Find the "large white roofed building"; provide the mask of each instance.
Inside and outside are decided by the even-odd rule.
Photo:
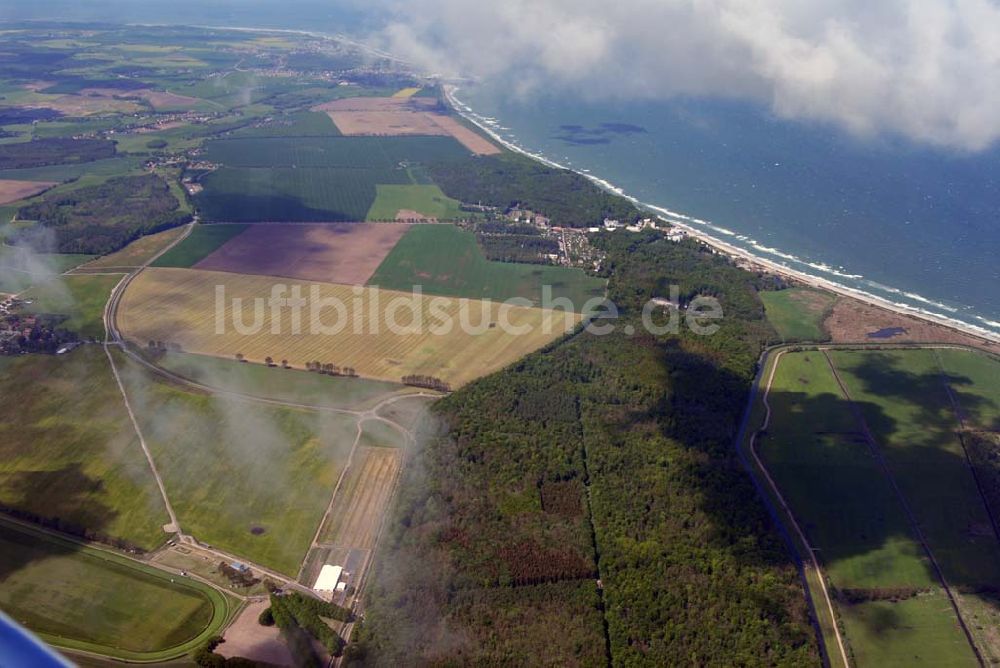
[[[315,591],[332,595],[335,591],[341,577],[343,570],[342,566],[326,564],[322,568],[320,573],[313,587]]]

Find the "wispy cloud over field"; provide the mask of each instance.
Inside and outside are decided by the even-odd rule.
[[[964,150],[982,150],[1000,136],[1000,76],[1000,5],[988,0],[616,0],[510,0],[500,3],[471,0],[387,0],[391,18],[378,37],[383,45],[433,72],[499,78],[525,94],[543,86],[563,88],[591,95],[613,95],[627,98],[696,95],[729,96],[762,101],[780,116],[831,122],[858,134],[891,131],[921,142]]]

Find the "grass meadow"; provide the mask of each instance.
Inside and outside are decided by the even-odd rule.
[[[0,170],[0,179],[67,182],[72,181],[72,184],[67,184],[66,189],[73,189],[100,184],[115,176],[121,176],[140,172],[142,165],[140,157],[120,156],[84,163],[53,165],[29,168]]]
[[[103,320],[103,314],[105,306],[115,285],[123,278],[124,274],[100,274],[94,275],[81,274],[77,275],[65,275],[30,288],[22,297],[34,302],[26,307],[28,311],[35,313],[54,314],[67,316],[59,327],[74,332],[84,339],[100,340],[104,337],[105,331]]]
[[[59,274],[76,267],[94,258],[92,255],[47,253],[43,254],[29,252],[21,249],[4,246],[0,246],[0,293],[19,293],[35,285],[40,285],[59,280]]]
[[[779,291],[765,291],[758,294],[764,304],[767,318],[784,341],[825,341],[830,337],[823,331],[822,320],[837,297],[833,294],[807,288],[790,288]]]
[[[942,612],[951,610],[948,600],[939,590],[897,602],[885,601],[873,601],[841,608],[843,625],[856,665],[860,667],[902,666],[957,667],[978,665],[965,637],[956,624],[942,624]]]
[[[179,226],[160,232],[140,237],[121,250],[101,257],[86,264],[81,270],[91,271],[112,268],[135,268],[141,266],[160,251],[171,244],[183,234],[186,228],[185,226]]]
[[[536,306],[541,305],[543,284],[551,286],[553,297],[565,297],[571,301],[575,310],[580,311],[586,300],[604,295],[605,280],[587,275],[582,269],[552,266],[493,262],[486,259],[473,233],[451,225],[415,225],[400,240],[369,280],[369,284],[392,290],[409,290],[419,284],[426,294],[444,295],[501,301],[515,297],[527,299]]]
[[[376,188],[377,193],[376,198],[365,218],[370,221],[395,221],[400,210],[413,211],[426,217],[441,220],[454,220],[466,217],[459,207],[461,203],[448,197],[435,185],[403,185],[379,184]]]
[[[298,369],[284,369],[202,355],[179,353],[169,353],[157,361],[158,365],[181,376],[217,389],[288,402],[335,408],[348,408],[367,407],[380,398],[408,388],[396,383],[323,375]]]
[[[947,578],[956,585],[978,588],[1000,586],[1000,546],[956,431],[958,423],[955,411],[948,397],[943,374],[934,349],[898,351],[831,351],[831,356],[853,399],[860,403],[868,425],[879,444],[902,491],[907,498]]]
[[[974,665],[975,659],[897,493],[869,447],[862,428],[867,426],[957,599],[979,649],[989,656],[997,656],[996,640],[986,629],[995,626],[1000,611],[979,591],[996,589],[1000,564],[1000,545],[956,433],[959,423],[944,381],[957,388],[955,395],[972,407],[964,412],[972,419],[989,421],[996,411],[992,359],[969,351],[924,349],[883,351],[830,350],[829,355],[858,410],[854,412],[820,351],[785,353],[781,358],[768,399],[773,411],[771,424],[761,440],[760,453],[821,559],[833,590],[867,591],[860,600],[840,596],[837,604],[850,648],[859,665]]]
[[[935,587],[934,577],[890,484],[871,455],[868,446],[821,353],[814,351],[782,355],[768,399],[772,410],[772,421],[758,449],[814,546],[819,548],[834,585],[842,588]]]
[[[151,377],[145,370],[116,351],[131,401],[182,528],[204,542],[293,576],[307,551],[356,436],[355,416],[285,408],[240,400],[189,392]]]
[[[162,660],[184,654],[220,630],[229,614],[232,602],[214,589],[192,580],[177,578],[111,553],[88,547],[0,519],[0,605],[8,615],[54,644],[72,649],[94,651],[128,660]]]
[[[967,428],[974,430],[1000,432],[1000,360],[995,356],[972,353],[966,350],[948,349],[935,350],[937,359],[947,375],[949,387],[960,407]]]
[[[0,358],[0,448],[0,504],[47,518],[55,517],[91,531],[122,538],[147,549],[153,549],[167,539],[161,528],[169,519],[129,419],[102,348],[87,344],[64,356],[30,355]]]

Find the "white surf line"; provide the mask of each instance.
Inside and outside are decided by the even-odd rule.
[[[456,96],[457,86],[445,83],[442,87],[447,101],[457,113],[507,149],[533,159],[553,168],[570,170],[586,178],[602,189],[625,198],[637,207],[654,215],[661,221],[684,230],[691,236],[728,256],[743,259],[761,266],[777,274],[792,278],[811,286],[847,296],[898,314],[917,318],[995,343],[1000,343],[1000,334],[994,331],[907,304],[896,302],[835,281],[798,270],[776,261],[765,258],[721,240],[696,225],[702,224],[724,235],[740,239],[744,236],[691,216],[641,201],[608,181],[590,173],[563,165],[539,153],[534,153],[503,137]],[[854,274],[846,274],[816,262],[811,263],[775,249],[764,250],[835,276],[850,278],[864,278]],[[886,286],[887,290],[936,307],[951,312],[952,307],[935,303],[924,297]],[[976,316],[980,320],[986,322],[984,318]]]
[[[765,417],[762,425],[751,434],[749,447],[752,455],[759,469],[765,477],[775,497],[781,506],[806,550],[808,557],[817,576],[831,619],[841,657],[845,668],[850,666],[834,608],[826,584],[824,574],[815,556],[815,551],[807,539],[788,504],[779,490],[777,485],[757,453],[756,446],[757,436],[768,428],[771,416],[771,410],[768,398],[775,375],[781,358],[785,351],[783,350],[776,355],[762,396],[762,400],[765,410]]]

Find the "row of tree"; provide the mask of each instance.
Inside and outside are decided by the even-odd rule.
[[[449,384],[441,379],[433,376],[416,374],[412,374],[401,377],[401,382],[405,385],[430,389],[442,392],[449,392],[451,389]]]

